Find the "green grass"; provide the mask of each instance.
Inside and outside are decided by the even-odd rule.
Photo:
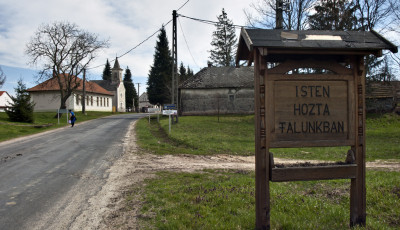
[[[169,229],[255,229],[255,221],[254,174],[241,171],[205,171],[200,173],[186,173],[160,172],[156,179],[147,180],[144,189],[145,195],[143,199],[144,204],[141,210],[141,224],[143,228]],[[332,180],[327,181],[270,183],[271,199],[271,229],[346,229],[349,225],[349,196],[350,180]],[[400,172],[367,171],[367,229],[397,229],[400,225],[400,177]]]
[[[3,141],[18,137],[24,136],[41,132],[69,125],[66,120],[65,113],[60,119],[60,124],[58,124],[58,120],[55,116],[57,112],[34,112],[34,123],[11,122],[8,117],[6,113],[2,112],[0,114],[0,141]],[[86,116],[79,112],[76,112],[77,119],[76,123],[78,123],[89,120],[111,115],[111,112],[93,112],[89,111]],[[48,127],[41,127],[41,125],[46,125],[51,123],[52,125]]]
[[[400,159],[400,116],[391,114],[377,115],[373,115],[371,114],[366,121],[367,133],[366,139],[367,145],[366,144],[367,152],[367,159]]]
[[[168,119],[162,116],[159,124],[154,116],[149,124],[147,119],[140,120],[137,127],[139,146],[156,154],[222,154],[245,155],[254,155],[254,116],[222,116],[219,123],[217,116],[185,116],[179,118],[179,123],[172,126],[172,132],[168,135]],[[400,116],[392,114],[385,115],[369,115],[366,124],[366,142],[367,146],[366,161],[372,161],[377,159],[396,160],[400,160]],[[345,161],[347,151],[350,147],[330,147],[318,148],[314,147],[312,148],[289,148],[271,149],[275,157],[295,159],[318,160]]]
[[[137,127],[138,141],[140,146],[145,149],[153,152],[157,154],[169,154],[173,153],[184,154],[201,154],[205,155],[212,154],[223,154],[250,155],[254,155],[254,116],[223,116],[218,123],[218,116],[205,116],[179,117],[179,123],[172,125],[171,134],[168,134],[169,126],[167,117],[160,117],[159,125],[155,116],[153,116],[149,125],[148,119],[141,119],[138,123]]]

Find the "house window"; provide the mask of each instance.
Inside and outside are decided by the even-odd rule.
[[[233,102],[235,98],[235,95],[233,94],[229,94],[229,101]]]
[[[104,98],[100,97],[100,106],[103,106],[103,99]]]
[[[91,106],[93,106],[93,96],[91,96]]]
[[[97,100],[97,107],[99,107],[99,98],[98,96],[96,102]]]
[[[107,98],[107,107],[109,107],[109,98]]]
[[[76,98],[76,105],[79,105],[79,99],[80,97],[77,93]]]
[[[89,105],[89,96],[87,96],[86,99],[86,105],[90,106]]]

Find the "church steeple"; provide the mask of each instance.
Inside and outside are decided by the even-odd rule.
[[[116,59],[114,63],[114,67],[112,68],[117,69],[121,69],[118,61],[118,60],[117,56]]]
[[[111,69],[112,73],[112,78],[111,76],[112,83],[117,83],[122,82],[122,73],[123,69],[121,69],[118,61],[118,58],[116,57],[113,68]]]

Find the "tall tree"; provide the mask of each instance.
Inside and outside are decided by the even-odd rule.
[[[210,51],[210,62],[216,66],[230,66],[234,65],[234,54],[235,50],[234,50],[237,40],[235,32],[235,28],[233,24],[232,20],[228,19],[227,14],[223,8],[222,13],[218,17],[218,22],[216,25],[216,30],[213,32],[211,46],[212,44],[212,48]]]
[[[60,109],[66,109],[66,102],[71,95],[79,86],[79,80],[75,77],[82,73],[96,56],[97,51],[108,46],[108,41],[103,41],[99,40],[97,35],[93,34],[81,29],[75,24],[64,22],[57,22],[40,26],[27,45],[25,52],[30,58],[32,64],[37,64],[42,63],[42,68],[39,76],[39,80],[44,80],[56,78],[60,88]]]
[[[6,76],[3,71],[0,65],[0,88],[3,86],[6,80]]]
[[[318,0],[292,0],[283,4],[283,28],[290,30],[302,30],[307,28],[307,20],[313,6]],[[277,0],[260,0],[255,3],[251,3],[249,9],[243,9],[247,19],[247,24],[254,27],[270,28],[275,28],[276,24],[276,15],[277,9],[276,5]]]
[[[27,122],[32,123],[34,122],[34,118],[33,113],[35,104],[34,103],[30,101],[30,97],[29,93],[28,93],[25,85],[22,81],[22,79],[20,79],[16,88],[15,87],[16,97],[11,96],[11,98],[12,102],[10,104],[11,108],[7,110],[6,111],[6,112],[9,117],[11,121],[22,122]]]
[[[102,78],[104,80],[111,80],[112,73],[110,64],[108,60],[107,58],[107,60],[103,71]]]
[[[123,81],[125,89],[125,95],[126,107],[129,108],[133,109],[134,105],[134,101],[137,96],[136,90],[132,81],[132,75],[130,70],[128,66],[125,71],[124,77]]]
[[[319,5],[314,6],[315,13],[309,16],[309,24],[310,29],[315,30],[355,30],[356,28],[357,20],[355,14],[356,9],[353,3],[346,0],[322,0]]]
[[[188,79],[194,76],[193,69],[192,71],[188,65],[187,70],[187,77]]]
[[[169,48],[169,44],[164,27],[162,27],[158,36],[158,39],[156,43],[155,52],[153,61],[153,65],[151,66],[147,83],[148,87],[147,88],[148,99],[151,104],[164,104],[170,102],[171,98],[171,90],[172,66],[173,62],[170,49]]]
[[[179,68],[179,79],[180,83],[181,83],[187,80],[187,71],[182,62],[181,63],[181,64]]]

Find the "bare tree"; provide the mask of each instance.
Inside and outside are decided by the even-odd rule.
[[[283,8],[283,28],[290,30],[302,30],[307,28],[307,18],[310,13],[310,11],[313,7],[316,4],[317,0],[293,0],[291,1],[284,1]],[[254,2],[250,4],[250,9],[244,9],[244,12],[247,18],[247,22],[250,26],[257,27],[271,28],[275,28],[277,7],[276,0],[260,0],[255,3]]]
[[[6,80],[6,76],[3,71],[1,67],[0,68],[0,88],[3,86]]]
[[[108,47],[108,41],[100,41],[97,35],[88,32],[81,29],[75,24],[64,22],[56,22],[40,26],[37,31],[26,46],[26,54],[31,58],[31,64],[41,64],[42,66],[39,76],[39,80],[45,80],[53,78],[57,80],[60,90],[61,101],[60,108],[65,109],[67,100],[70,96],[79,86],[80,82],[77,78],[96,56],[96,52],[104,48]]]
[[[396,11],[398,11],[399,5],[398,0],[353,0],[355,4],[356,8],[356,16],[358,19],[359,25],[359,29],[364,31],[380,29],[378,30],[398,30],[398,20],[396,24]]]

